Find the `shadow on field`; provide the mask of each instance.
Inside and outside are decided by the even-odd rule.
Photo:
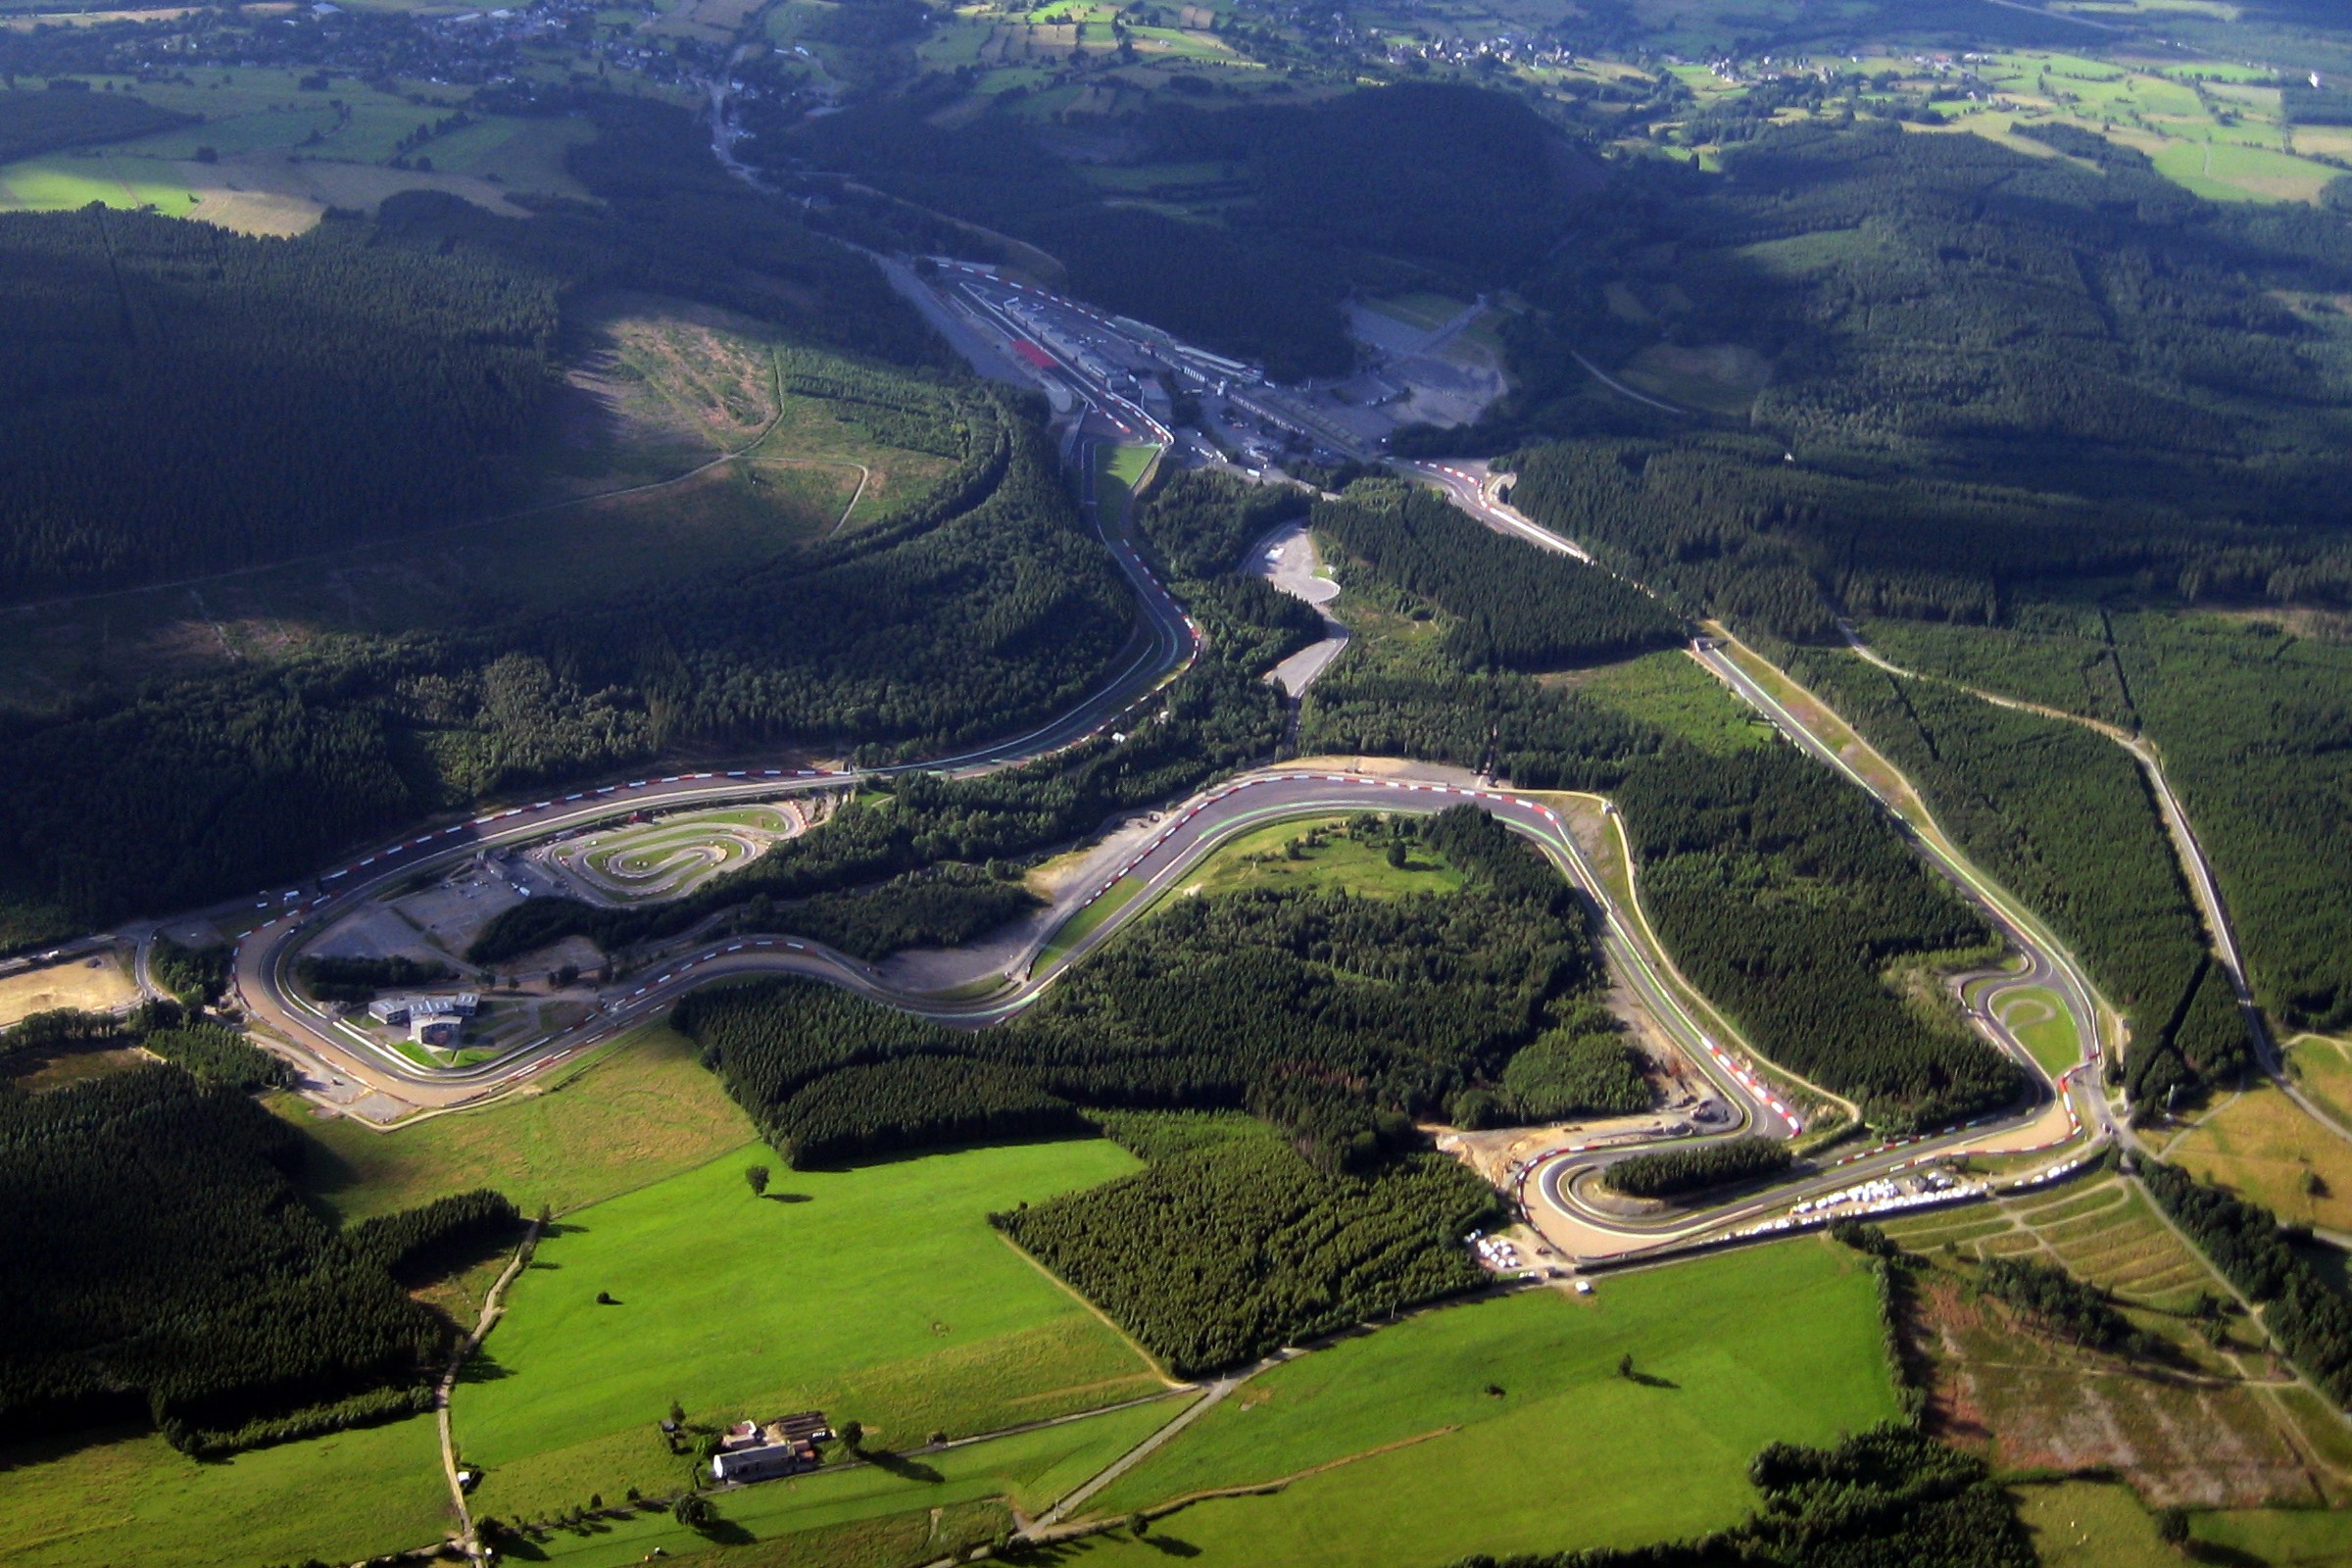
[[[2271,1560],[2241,1549],[2217,1543],[2190,1541],[2180,1548],[2189,1561],[2214,1565],[2218,1568],[2271,1568]]]
[[[944,1480],[942,1473],[926,1464],[896,1453],[881,1450],[867,1449],[862,1456],[877,1467],[899,1478],[928,1484],[937,1484]]]

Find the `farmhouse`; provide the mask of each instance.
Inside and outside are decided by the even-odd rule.
[[[812,1411],[789,1415],[767,1423],[745,1421],[731,1428],[721,1439],[719,1449],[710,1462],[713,1479],[722,1482],[753,1482],[794,1474],[818,1464],[815,1444],[833,1436],[822,1412]]]

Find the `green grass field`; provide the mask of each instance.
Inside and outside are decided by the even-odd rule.
[[[166,216],[187,217],[201,204],[191,199],[190,184],[174,163],[164,159],[84,152],[51,154],[0,167],[0,210],[72,211],[96,203],[119,209],[152,208]]]
[[[1074,1549],[1072,1561],[1145,1561],[1168,1551],[1209,1564],[1381,1565],[1445,1562],[1464,1552],[1536,1552],[1597,1544],[1626,1545],[1732,1525],[1753,1505],[1745,1468],[1756,1449],[1777,1439],[1819,1444],[1894,1415],[1873,1283],[1855,1255],[1824,1240],[1809,1239],[1600,1281],[1589,1299],[1544,1290],[1433,1312],[1299,1359],[1257,1378],[1092,1502],[1088,1511],[1110,1517],[1217,1488],[1260,1484],[1325,1466],[1274,1494],[1198,1502],[1155,1520],[1144,1544],[1116,1533]],[[1618,1376],[1618,1357],[1628,1352],[1649,1383]]]
[[[2129,1488],[2120,1484],[2074,1481],[2016,1487],[2012,1492],[2043,1568],[2165,1568],[2182,1558],[2157,1539],[2150,1515]]]
[[[152,1435],[55,1450],[24,1444],[0,1449],[0,1555],[17,1568],[243,1568],[315,1556],[340,1563],[374,1553],[430,1544],[452,1528],[434,1423],[429,1416],[238,1455],[226,1461],[198,1463]]]
[[[699,1423],[814,1406],[860,1420],[886,1445],[914,1446],[936,1429],[962,1436],[1143,1396],[1162,1386],[1144,1358],[1078,1300],[1000,1239],[985,1214],[1108,1180],[1138,1167],[1135,1158],[1105,1140],[992,1148],[911,1158],[842,1172],[794,1171],[757,1143],[692,1170],[568,1216],[510,1293],[510,1310],[455,1402],[456,1432],[466,1460],[489,1467],[480,1506],[502,1514],[567,1507],[635,1485],[651,1493],[674,1488],[685,1472],[654,1429],[673,1398]],[[741,1172],[756,1160],[780,1172],[767,1199],[753,1198]]]
[[[2200,1513],[2192,1516],[2192,1539],[2213,1550],[2204,1560],[2227,1563],[2262,1563],[2274,1568],[2337,1568],[2352,1560],[2352,1511],[2261,1509]]]
[[[2082,1060],[2080,1034],[2060,998],[2047,988],[2030,987],[2004,994],[1999,1002],[1999,1017],[2025,1045],[2045,1071],[2054,1076],[2078,1065]]]
[[[782,1559],[746,1549],[741,1555],[754,1561],[804,1564],[820,1555],[808,1546],[845,1527],[911,1515],[922,1524],[912,1539],[934,1549],[899,1552],[895,1563],[911,1563],[940,1552],[929,1529],[931,1511],[1004,1497],[1032,1515],[1096,1474],[1185,1407],[1179,1396],[1052,1427],[905,1459],[894,1468],[863,1466],[754,1486],[716,1498],[730,1543],[747,1534],[759,1543],[785,1544]],[[713,1540],[687,1530],[662,1513],[588,1530],[555,1532],[540,1547],[548,1560],[578,1568],[612,1568],[641,1561],[656,1547],[678,1559],[712,1550]],[[723,1548],[715,1554],[722,1563],[738,1555]]]
[[[1242,835],[1212,854],[1184,883],[1182,892],[1213,895],[1259,888],[1334,890],[1386,899],[1413,893],[1456,891],[1463,877],[1441,856],[1425,846],[1413,845],[1402,867],[1389,864],[1385,845],[1359,841],[1348,834],[1345,815],[1282,821]],[[1285,847],[1299,842],[1300,858],[1287,858]],[[1318,831],[1320,843],[1307,842]]]
[[[1606,709],[1665,730],[1715,756],[1769,745],[1776,733],[1768,722],[1738,699],[1693,660],[1680,650],[1666,650],[1578,672],[1566,678],[1582,696]]]
[[[419,1204],[441,1196],[488,1185],[503,1191],[528,1214],[544,1203],[562,1212],[676,1175],[742,1146],[755,1136],[750,1120],[696,1059],[693,1044],[665,1028],[632,1034],[539,1086],[483,1107],[438,1115],[381,1133],[340,1117],[318,1118],[306,1102],[278,1096],[271,1107],[308,1134],[313,1143],[303,1175],[305,1189],[348,1222]]]
[[[1138,445],[1097,448],[1097,503],[1106,520],[1113,519],[1152,461],[1155,448]]]

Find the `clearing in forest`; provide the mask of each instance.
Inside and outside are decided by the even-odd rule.
[[[2334,1412],[2293,1381],[2286,1364],[2266,1350],[2260,1329],[2228,1309],[2230,1289],[2160,1218],[2136,1186],[2109,1178],[1994,1205],[1927,1215],[1888,1227],[1891,1235],[1931,1262],[1918,1281],[1913,1335],[1933,1365],[1932,1421],[1952,1441],[1988,1447],[1997,1465],[2012,1470],[2111,1468],[2152,1503],[2237,1507],[2339,1500],[2352,1466],[2352,1443]],[[2106,1293],[2133,1328],[2156,1338],[2161,1349],[2130,1355],[2087,1349],[1977,1291],[1981,1261],[1997,1255],[2053,1264]]]

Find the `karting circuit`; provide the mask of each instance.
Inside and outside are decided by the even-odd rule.
[[[1138,597],[1139,626],[1110,677],[1061,717],[981,749],[917,764],[859,770],[735,768],[625,780],[494,811],[375,849],[303,886],[257,898],[245,925],[223,910],[210,916],[235,934],[234,988],[265,1040],[301,1066],[305,1094],[377,1123],[482,1102],[662,1014],[691,989],[721,979],[787,973],[826,982],[941,1024],[981,1029],[1012,1016],[1139,919],[1226,843],[1280,822],[1353,811],[1432,813],[1469,803],[1532,843],[1583,896],[1609,966],[1704,1087],[1682,1111],[1578,1136],[1510,1158],[1500,1182],[1557,1258],[1580,1267],[1630,1262],[1854,1214],[1969,1200],[1995,1189],[1930,1162],[2014,1156],[2002,1191],[2061,1178],[2113,1134],[2097,1080],[2103,1011],[2080,966],[2041,925],[1847,756],[1859,741],[1799,717],[1786,677],[1716,630],[1694,637],[1689,653],[1794,744],[1879,803],[1922,856],[1988,916],[2015,956],[2009,966],[1956,978],[1972,1025],[2018,1061],[2034,1091],[2007,1114],[1806,1162],[1767,1185],[1701,1207],[1632,1202],[1599,1190],[1608,1166],[1647,1152],[1757,1138],[1795,1144],[1807,1134],[1805,1104],[1848,1106],[1760,1061],[1679,973],[1639,911],[1611,895],[1564,819],[1571,798],[1512,790],[1455,768],[1392,761],[1314,760],[1248,771],[1115,832],[1091,850],[1043,923],[953,985],[897,985],[880,968],[798,936],[692,933],[624,979],[583,982],[574,963],[561,998],[467,1052],[429,1051],[386,1036],[306,996],[296,976],[305,953],[344,940],[362,914],[426,888],[463,891],[467,875],[499,901],[551,892],[614,905],[676,897],[818,822],[828,805],[866,780],[910,770],[968,775],[1020,764],[1134,724],[1200,651],[1202,633],[1139,554],[1129,505],[1096,507],[1097,442],[1146,440],[1154,464],[1171,458],[1171,434],[1115,387],[1103,366],[1017,339],[1020,361],[1075,415],[1066,448],[1102,541]],[[1592,563],[1583,548],[1517,514],[1483,465],[1397,464],[1490,528],[1532,547]],[[968,327],[1020,324],[1000,301],[965,298]],[[1327,601],[1329,582],[1267,567],[1280,588]],[[1346,646],[1339,623],[1323,660],[1283,678],[1293,697]],[[2079,1059],[2048,1061],[2053,1038],[2075,1042]],[[1277,564],[1280,538],[1254,548]]]

